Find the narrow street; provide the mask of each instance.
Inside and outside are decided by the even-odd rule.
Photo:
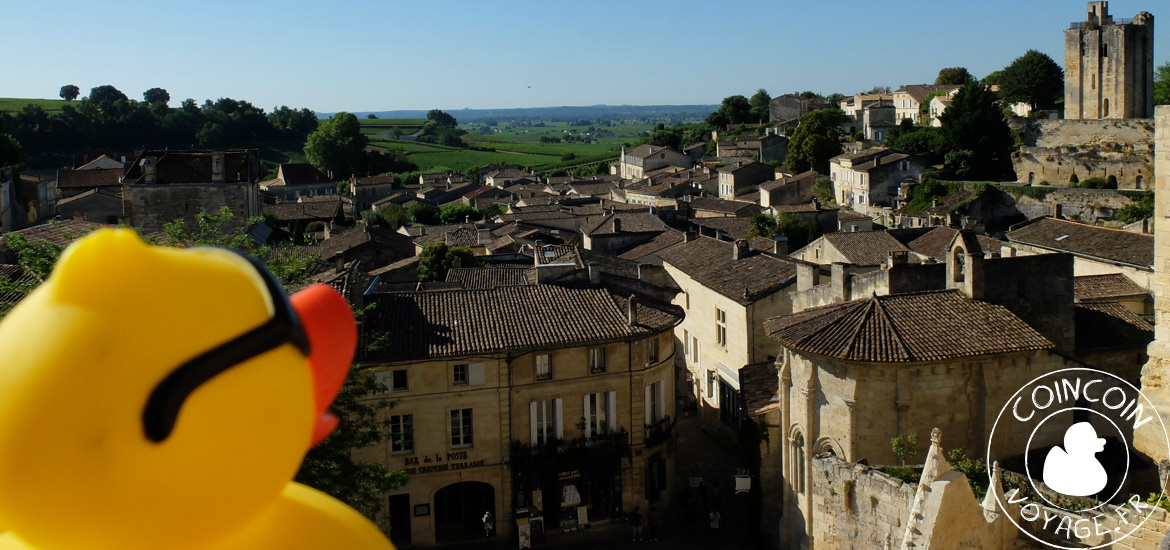
[[[631,541],[632,527],[626,522],[596,523],[578,532],[548,532],[544,540],[534,542],[532,548],[551,548],[571,550],[593,550],[642,549],[646,550],[703,549],[733,550],[754,548],[750,535],[751,529],[746,523],[747,494],[734,495],[734,475],[739,464],[733,432],[728,428],[700,420],[697,416],[681,417],[676,424],[677,448],[676,487],[683,489],[664,511],[658,507],[659,541]],[[516,542],[505,537],[483,542],[462,543],[442,546],[443,550],[502,550],[516,548]],[[718,507],[721,517],[718,536],[713,535],[708,525],[708,515],[711,507]],[[691,488],[691,478],[703,478],[700,488]],[[688,493],[692,504],[686,505]]]

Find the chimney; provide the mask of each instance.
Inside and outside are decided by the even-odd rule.
[[[615,217],[611,219],[612,227],[612,233],[621,233],[621,228],[620,219]]]
[[[777,255],[788,255],[788,238],[782,236],[780,237],[774,237],[774,244],[773,253]]]
[[[477,232],[477,244],[482,245],[487,245],[490,241],[490,231],[487,229],[479,229]]]
[[[638,280],[642,283],[658,287],[662,287],[665,283],[664,270],[661,266],[651,264],[641,263],[638,266]]]
[[[846,268],[846,265],[842,263],[833,263],[831,267],[831,280],[832,302],[835,303],[848,302],[851,298],[851,275]]]
[[[749,247],[747,240],[735,240],[732,247],[733,257],[733,261],[737,261],[743,259],[748,255]]]
[[[216,151],[212,153],[212,172],[211,179],[213,183],[220,183],[224,182],[224,173],[225,153],[222,151]]]
[[[690,243],[693,238],[691,234],[687,231],[688,232],[684,232],[684,236],[683,241],[685,243]]]
[[[590,284],[595,285],[599,285],[601,282],[601,271],[600,266],[594,263],[591,263],[587,265],[589,280]]]
[[[1058,219],[1063,219],[1062,212],[1063,209],[1061,204],[1055,204],[1054,209],[1053,218]]]
[[[908,265],[908,253],[905,251],[890,251],[888,261],[888,266],[891,267],[898,265]]]
[[[339,255],[336,259],[335,266],[335,270],[338,272],[342,272],[344,269],[344,257]]]
[[[152,184],[156,183],[157,179],[155,163],[155,159],[152,157],[147,157],[142,161],[143,175],[143,184]]]
[[[452,234],[451,232],[446,232],[445,235],[445,244],[450,247],[453,243]]]
[[[628,323],[630,326],[634,326],[638,324],[638,317],[636,307],[637,303],[635,295],[631,294],[629,298],[628,307]]]
[[[797,291],[806,291],[820,284],[820,271],[819,267],[808,263],[797,263]]]
[[[453,268],[462,268],[462,260],[460,257],[456,257],[452,265]]]

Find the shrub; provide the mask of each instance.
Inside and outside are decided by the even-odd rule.
[[[1069,183],[1074,185],[1079,183],[1079,177],[1074,173],[1070,176],[1069,181]]]

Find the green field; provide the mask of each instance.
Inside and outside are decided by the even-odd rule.
[[[460,151],[464,150],[460,148],[422,142],[390,139],[375,137],[369,137],[368,140],[370,145],[387,149],[391,149],[400,147],[408,153],[424,153],[455,151]]]
[[[364,126],[367,125],[404,126],[412,126],[421,127],[428,121],[424,118],[412,119],[377,119],[359,118],[359,123]]]
[[[67,102],[60,99],[37,99],[15,98],[0,98],[0,112],[7,111],[17,112],[21,110],[28,104],[38,105],[46,111],[50,113],[59,112]]]

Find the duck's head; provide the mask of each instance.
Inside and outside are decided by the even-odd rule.
[[[345,377],[357,338],[353,318],[343,298],[327,287],[312,287],[289,300],[262,267],[231,251],[213,248],[182,250],[148,246],[131,230],[101,230],[76,242],[64,252],[49,279],[9,313],[0,327],[0,525],[38,548],[181,548],[209,542],[248,521],[278,497],[308,450],[333,427],[322,416]]]

